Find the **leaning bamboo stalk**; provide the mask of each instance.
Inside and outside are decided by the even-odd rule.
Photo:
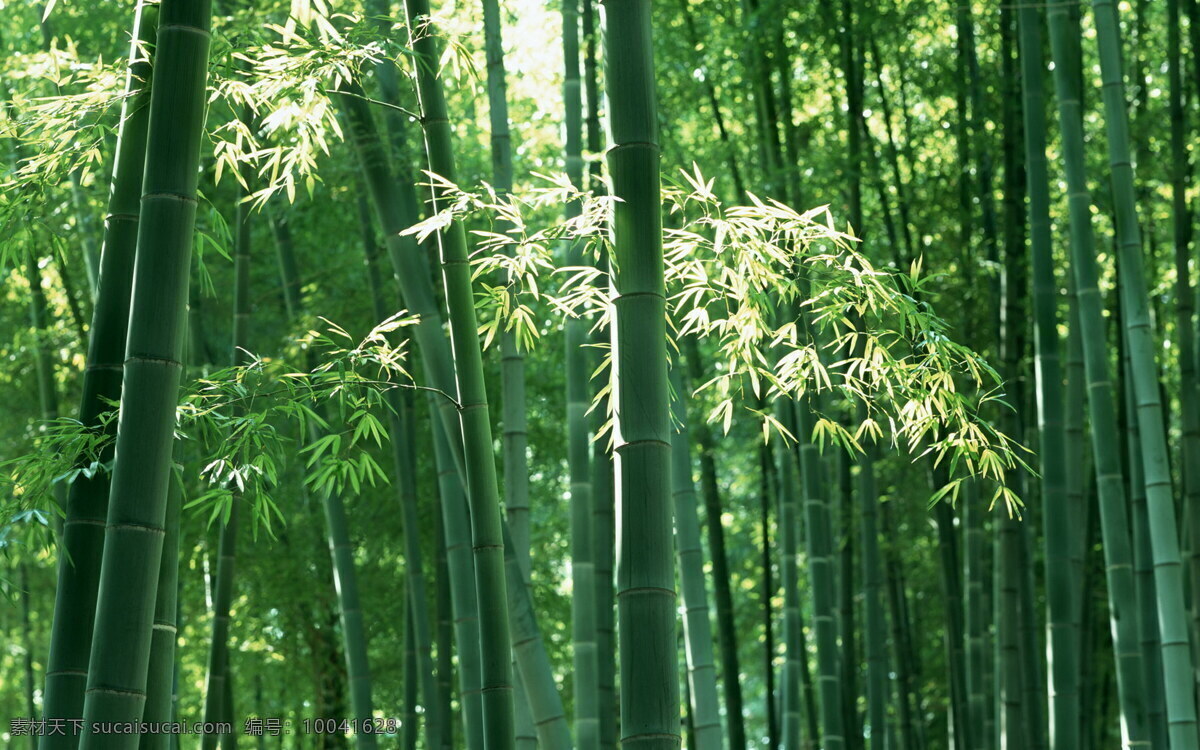
[[[449,318],[463,450],[475,566],[476,593],[481,621],[491,623],[487,631],[481,630],[480,647],[485,750],[512,750],[515,744],[510,636],[503,555],[502,521],[487,398],[465,230],[461,221],[454,220],[438,234],[444,288]],[[451,128],[441,76],[436,67],[441,58],[441,44],[432,25],[428,0],[405,0],[411,46],[418,59],[416,78],[429,170],[452,184],[456,178]],[[433,189],[433,206],[437,211],[446,198],[444,188]]]
[[[442,318],[432,285],[430,269],[424,253],[414,238],[402,232],[418,220],[418,202],[412,181],[393,178],[385,150],[366,102],[361,97],[361,88],[351,84],[340,102],[373,208],[383,234],[400,295],[408,312],[418,318],[412,334],[419,348],[425,384],[449,394],[454,389],[451,358],[442,327]],[[461,435],[454,403],[448,398],[430,396],[435,418],[435,462],[438,472],[444,535],[446,544],[458,658],[460,690],[465,738],[469,750],[483,750],[478,608],[475,597],[468,595],[475,568],[470,556],[468,518],[462,479]]]
[[[138,205],[145,162],[149,91],[143,84],[149,80],[151,60],[146,46],[156,26],[157,7],[141,2],[137,6],[123,103],[103,243],[99,290],[93,312],[87,362],[83,377],[80,422],[95,429],[99,424],[99,417],[109,409],[107,402],[120,399],[139,211]],[[43,713],[45,719],[78,719],[82,716],[109,493],[110,474],[96,471],[92,476],[79,475],[68,491],[49,655]],[[70,750],[79,744],[75,733],[45,735],[40,743],[43,750]],[[113,448],[104,449],[99,459],[104,463],[112,459]],[[115,419],[107,429],[115,432]]]
[[[500,333],[502,397],[502,436],[506,515],[527,589],[530,574],[529,531],[528,452],[524,354],[518,345],[516,332],[507,328]],[[506,196],[513,188],[512,144],[509,123],[501,14],[498,0],[483,0],[483,6],[493,183],[500,197]],[[536,732],[523,680],[518,669],[514,667],[516,738],[518,750],[533,750],[536,746]],[[504,233],[509,227],[500,225],[496,231]]]
[[[401,233],[416,222],[416,197],[411,183],[392,181],[385,153],[365,103],[359,97],[343,97],[342,104],[375,211],[381,227],[406,309],[420,318],[414,328],[426,382],[450,394],[454,389],[450,351],[445,338],[424,254],[412,237]],[[478,636],[470,634],[479,626],[475,596],[471,595],[472,569],[467,505],[463,496],[461,431],[453,402],[439,396],[432,402],[442,429],[437,431],[434,442],[442,499],[442,509],[459,660],[460,693],[466,705],[463,711],[468,748],[483,748]],[[541,686],[535,690],[525,685],[531,696],[545,696],[546,702],[531,706],[543,749],[569,747],[569,735],[560,729],[561,700],[556,693],[545,688],[555,683],[548,661],[534,661],[520,668],[526,681],[533,673]],[[518,658],[532,658],[544,645],[530,641],[527,648],[517,650]],[[514,628],[513,640],[520,640],[518,629]]]
[[[1190,643],[1189,620],[1186,612],[1178,529],[1155,352],[1158,348],[1150,315],[1130,151],[1118,11],[1112,0],[1094,0],[1093,7],[1103,84],[1102,91],[1115,212],[1120,275],[1118,283],[1138,411],[1151,545],[1154,557],[1161,649],[1170,740],[1173,747],[1200,747],[1200,732],[1197,725],[1196,680]]]

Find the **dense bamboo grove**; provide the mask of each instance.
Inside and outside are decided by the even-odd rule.
[[[218,3],[159,0],[91,4],[21,0],[0,6],[3,69],[0,186],[0,400],[0,632],[0,742],[36,750],[266,747],[542,750],[939,750],[1197,749],[1200,660],[1200,239],[1200,8],[1195,0],[1028,3],[531,0]]]

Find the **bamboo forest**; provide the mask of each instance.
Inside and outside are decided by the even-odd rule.
[[[0,745],[20,750],[378,750],[1200,750],[1200,0],[260,0],[0,0]]]

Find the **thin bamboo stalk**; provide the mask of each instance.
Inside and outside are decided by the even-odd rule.
[[[676,545],[679,564],[683,610],[683,630],[688,678],[686,684],[690,719],[689,740],[697,750],[720,750],[723,746],[715,663],[713,656],[712,624],[709,619],[710,610],[704,574],[704,552],[702,547],[690,448],[687,409],[690,393],[680,371],[682,364],[677,357],[670,368],[670,383],[675,396],[672,407],[676,429],[672,437],[672,474]]]

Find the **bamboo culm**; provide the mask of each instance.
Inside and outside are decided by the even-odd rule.
[[[701,542],[688,429],[687,404],[690,398],[680,371],[682,363],[676,358],[670,370],[670,383],[675,396],[672,403],[675,423],[678,427],[672,438],[672,474],[676,545],[679,562],[683,612],[683,628],[688,678],[689,709],[692,720],[691,734],[696,750],[719,750],[723,747],[715,665],[713,658],[712,626],[709,617],[710,609],[704,574],[704,552]]]
[[[150,52],[146,45],[153,38],[158,8],[139,1],[135,13],[130,56],[106,217],[97,301],[93,309],[86,367],[84,372],[79,420],[88,427],[97,427],[100,416],[109,409],[107,402],[120,399],[134,260],[149,113]],[[59,565],[44,701],[43,717],[47,719],[78,719],[82,717],[107,512],[110,475],[107,471],[76,478],[68,492],[62,538],[63,555]],[[79,745],[77,734],[48,734],[40,738],[42,750],[71,750]],[[99,457],[103,463],[112,459],[112,447],[105,449]],[[115,432],[115,419],[107,429]]]
[[[204,124],[211,2],[163,0],[155,56],[156,82],[151,94],[146,157],[124,372],[124,381],[84,709],[84,733],[80,745],[87,750],[133,750],[139,735],[94,732],[106,722],[139,721],[143,712],[159,565],[161,558],[185,325],[200,149]]]
[[[666,316],[657,116],[649,0],[606,0],[602,3],[610,136],[607,160],[613,195],[611,281],[615,480],[617,531],[617,620],[620,667],[621,744],[647,750],[678,750],[680,742],[680,706],[675,619],[676,601],[672,527],[669,396],[667,379]]]

